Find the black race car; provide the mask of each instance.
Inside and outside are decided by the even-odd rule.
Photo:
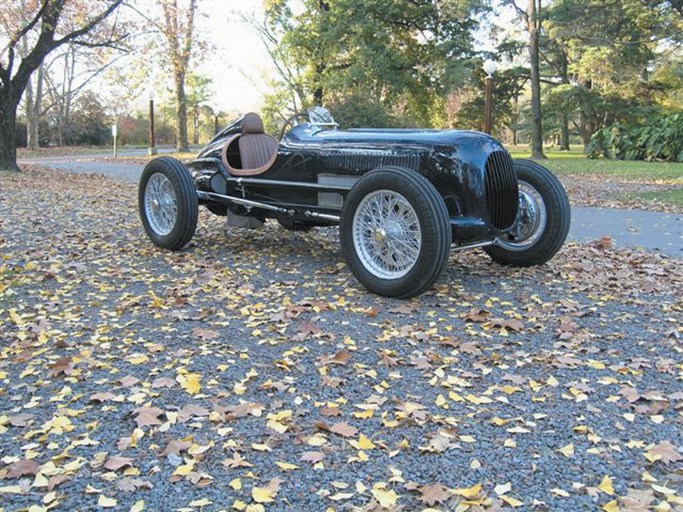
[[[152,242],[163,249],[180,250],[191,240],[196,228],[199,204],[207,207],[213,214],[227,216],[229,225],[254,228],[271,217],[288,230],[303,231],[318,226],[339,225],[342,252],[355,277],[370,291],[387,296],[403,298],[419,295],[437,280],[447,264],[449,251],[482,247],[493,260],[506,265],[527,266],[544,263],[556,254],[564,242],[570,226],[570,205],[563,187],[550,171],[530,160],[514,160],[499,142],[487,135],[474,131],[370,129],[339,130],[327,110],[318,107],[290,118],[279,141],[265,133],[259,115],[250,112],[225,128],[188,165],[168,157],[155,158],[146,165],[139,184],[139,209],[144,228]]]

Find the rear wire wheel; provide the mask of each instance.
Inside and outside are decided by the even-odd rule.
[[[159,247],[172,250],[178,250],[184,247],[192,238],[196,230],[198,215],[198,200],[192,177],[188,169],[178,160],[168,157],[160,157],[149,162],[143,171],[139,184],[138,200],[140,217],[144,228],[151,241]]]

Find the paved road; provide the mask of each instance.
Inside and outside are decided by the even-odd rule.
[[[590,207],[572,207],[572,224],[568,238],[578,241],[588,241],[600,239],[605,235],[611,236],[615,247],[635,247],[651,250],[657,250],[664,254],[683,259],[683,215],[641,211]],[[139,163],[128,163],[124,160],[118,162],[100,160],[104,156],[108,157],[112,154],[104,155],[70,156],[24,160],[19,163],[35,163],[71,172],[103,174],[112,178],[132,182],[138,182],[142,167]],[[141,156],[146,154],[146,150],[126,150],[118,153],[123,156]]]

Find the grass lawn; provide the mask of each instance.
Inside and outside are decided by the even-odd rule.
[[[683,180],[683,163],[657,162],[629,161],[601,159],[589,159],[584,156],[580,147],[572,147],[572,151],[564,152],[556,150],[545,150],[548,161],[540,162],[558,174],[598,174],[622,178],[651,181],[660,180]],[[507,147],[514,158],[530,158],[530,152],[528,148],[523,146]]]
[[[583,154],[581,146],[573,146],[570,152],[548,149],[544,150],[548,160],[538,162],[550,169],[559,176],[594,176],[599,175],[622,181],[640,181],[650,184],[662,185],[662,190],[650,191],[639,193],[630,192],[624,195],[631,198],[638,198],[647,201],[656,201],[683,207],[683,163],[629,161],[586,158]],[[530,158],[530,151],[527,146],[512,146],[507,148],[515,158]]]

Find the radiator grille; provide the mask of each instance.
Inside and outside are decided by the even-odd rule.
[[[362,154],[328,154],[326,157],[326,166],[335,170],[352,171],[363,171],[377,168],[383,166],[400,166],[415,170],[419,168],[419,155],[370,154],[364,153]]]
[[[487,204],[493,225],[498,229],[507,229],[512,225],[516,217],[518,204],[518,188],[517,179],[512,160],[508,152],[504,151],[494,151],[488,157],[485,168],[486,174],[485,181]]]

